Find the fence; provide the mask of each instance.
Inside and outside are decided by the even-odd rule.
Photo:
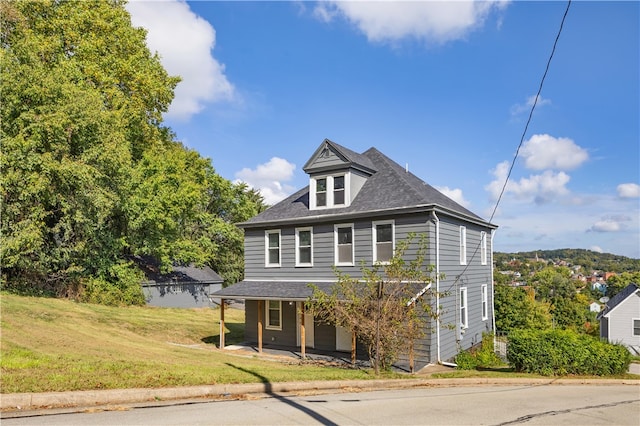
[[[503,331],[496,331],[494,339],[494,351],[502,360],[506,362],[507,358],[508,340],[508,333]]]

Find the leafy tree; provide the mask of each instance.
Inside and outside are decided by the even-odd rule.
[[[635,259],[608,253],[601,253],[583,249],[559,249],[555,250],[540,250],[527,252],[509,253],[494,252],[494,259],[496,264],[501,268],[514,258],[523,263],[529,263],[529,271],[536,271],[536,265],[544,263],[532,263],[531,260],[537,258],[555,262],[560,261],[564,261],[572,265],[580,265],[587,271],[599,270],[603,271],[620,273],[625,272],[635,272],[640,271],[640,259]]]
[[[610,298],[614,296],[627,286],[632,283],[640,284],[640,271],[636,272],[624,272],[620,274],[611,276],[607,279],[607,283],[606,296],[610,297]]]
[[[546,329],[552,326],[551,308],[549,303],[535,300],[534,293],[532,290],[527,291],[523,288],[514,288],[507,285],[497,284],[494,290],[494,302],[496,329],[500,331],[510,331],[516,329]]]
[[[264,206],[258,194],[217,176],[209,160],[175,142],[173,133],[162,125],[162,113],[168,109],[178,77],[169,77],[157,57],[147,50],[144,29],[133,28],[123,1],[42,1],[0,2],[0,62],[2,102],[0,109],[2,149],[0,153],[0,187],[2,191],[0,261],[3,267],[1,283],[6,288],[33,293],[75,297],[105,303],[143,303],[138,270],[130,260],[131,255],[145,254],[156,255],[166,269],[174,262],[223,265],[232,279],[241,275],[242,234],[232,223],[245,220]]]
[[[307,301],[306,305],[310,312],[331,324],[351,329],[360,341],[367,346],[369,356],[377,375],[380,368],[389,369],[401,353],[410,353],[415,341],[424,336],[429,318],[436,319],[436,314],[429,303],[435,292],[426,289],[433,280],[433,267],[425,265],[426,243],[424,237],[420,238],[413,260],[405,261],[404,256],[412,245],[413,235],[407,239],[398,243],[395,254],[388,265],[374,265],[370,268],[361,265],[363,279],[353,278],[336,270],[338,281],[328,294],[313,286],[313,296]]]
[[[2,169],[2,262],[8,276],[15,281],[42,282],[45,291],[64,295],[82,276],[106,274],[113,265],[120,263],[118,256],[124,245],[123,201],[128,192],[132,160],[157,139],[162,132],[158,125],[173,96],[173,89],[178,80],[168,76],[156,57],[150,54],[144,43],[145,32],[131,27],[129,17],[120,2],[2,1],[1,63],[2,79],[1,133],[3,144],[0,165]]]

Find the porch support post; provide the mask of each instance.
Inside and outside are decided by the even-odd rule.
[[[410,348],[409,357],[409,361],[410,373],[413,374],[414,372],[415,363],[414,354],[414,344],[412,341]]]
[[[225,345],[225,327],[224,320],[225,322],[224,316],[225,310],[224,299],[220,299],[220,320],[219,341],[219,347],[220,349],[224,349]]]
[[[262,353],[263,339],[263,324],[264,310],[263,312],[265,302],[263,300],[259,300],[258,303],[258,319],[257,324],[258,328],[257,333],[258,331],[258,349],[259,353]]]
[[[355,365],[356,361],[356,333],[354,332],[352,332],[351,345],[351,361],[352,365]]]
[[[302,359],[306,359],[306,346],[305,323],[305,309],[304,302],[302,302],[301,305],[300,316],[301,314],[301,320],[300,324],[301,324],[300,330],[301,352]]]

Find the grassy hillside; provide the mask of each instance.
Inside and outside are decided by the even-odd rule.
[[[0,384],[2,393],[105,389],[143,387],[159,387],[208,384],[261,382],[265,379],[271,382],[325,379],[359,379],[372,377],[366,372],[308,365],[277,363],[255,357],[244,357],[216,349],[213,343],[218,341],[219,311],[212,309],[178,309],[143,307],[114,308],[99,305],[81,304],[59,299],[23,297],[4,293],[0,297],[1,319],[0,364],[1,369]],[[241,340],[245,312],[227,309],[225,313],[225,324],[231,333],[226,335],[226,344],[233,344]]]

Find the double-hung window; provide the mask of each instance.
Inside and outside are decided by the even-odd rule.
[[[316,207],[323,207],[327,206],[327,178],[320,178],[315,180],[316,186],[315,193]]]
[[[313,239],[312,232],[312,228],[296,228],[296,266],[312,266],[313,262],[312,239]]]
[[[640,336],[640,319],[634,319],[632,320],[633,330],[633,336]]]
[[[335,251],[335,265],[353,265],[354,261],[353,224],[346,224],[344,225],[335,225],[334,229]]]
[[[281,264],[281,237],[280,230],[269,230],[265,232],[265,267],[279,267]]]
[[[482,313],[481,311],[482,316],[482,320],[487,320],[488,318],[488,302],[487,285],[485,284],[481,286],[481,293]]]
[[[281,301],[277,300],[266,300],[267,308],[265,312],[266,317],[265,320],[266,324],[265,328],[273,330],[282,330],[282,308]]]
[[[481,245],[480,249],[481,253],[481,264],[486,266],[487,262],[487,234],[485,231],[481,231]]]
[[[467,256],[466,251],[467,253],[466,231],[466,227],[464,226],[460,226],[459,231],[459,237],[460,259],[460,264],[462,265],[466,265],[467,263]]]
[[[382,221],[380,222],[373,222],[373,255],[374,263],[388,263],[393,256],[394,248],[394,225],[393,221]]]
[[[310,180],[310,196],[309,201],[310,205],[310,209],[321,209],[337,207],[347,207],[350,203],[350,192],[349,188],[350,184],[350,172],[341,174],[313,177]]]
[[[345,205],[345,175],[341,176],[337,176],[333,177],[333,205]]]
[[[467,287],[461,287],[460,290],[460,325],[462,329],[468,328],[468,320],[467,297]]]

